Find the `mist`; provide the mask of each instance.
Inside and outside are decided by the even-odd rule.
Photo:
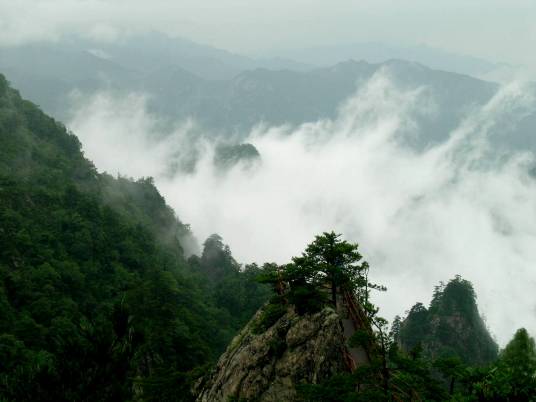
[[[202,240],[212,233],[219,233],[230,246],[236,259],[243,263],[272,261],[285,262],[302,251],[317,233],[333,230],[343,234],[344,238],[359,243],[361,252],[371,266],[372,280],[387,285],[388,292],[374,296],[383,316],[391,320],[395,314],[402,314],[418,301],[428,303],[434,286],[459,274],[474,283],[480,309],[491,331],[502,346],[516,329],[523,326],[536,334],[536,276],[533,265],[536,258],[536,183],[531,174],[535,157],[529,153],[503,153],[493,148],[487,140],[487,133],[498,125],[511,128],[536,106],[536,102],[519,82],[505,85],[487,105],[469,111],[446,141],[418,151],[406,145],[407,136],[419,129],[415,117],[423,113],[438,114],[432,95],[425,88],[399,89],[390,81],[388,70],[382,70],[341,106],[337,117],[294,126],[269,127],[259,124],[246,139],[261,153],[261,161],[253,166],[238,164],[223,172],[213,164],[215,144],[203,138],[193,121],[178,122],[168,130],[146,109],[146,98],[142,93],[119,98],[112,93],[102,93],[88,99],[80,97],[74,102],[74,117],[68,125],[80,138],[86,155],[100,170],[136,177],[153,176],[158,187],[181,220],[190,224],[196,237]],[[187,172],[176,167],[194,153],[200,156],[194,170]]]
[[[526,50],[532,48],[536,34],[533,22],[536,14],[536,6],[532,0],[511,0],[435,1],[413,0],[402,5],[392,0],[384,0],[352,2],[347,0],[328,2],[295,0],[291,3],[285,1],[253,2],[240,0],[202,1],[182,0],[178,2],[166,0],[143,1],[77,0],[0,0],[0,44],[10,45],[48,40],[52,41],[73,33],[108,41],[118,41],[128,34],[155,30],[186,37],[215,46],[250,54],[264,54],[271,49],[278,56],[283,48],[298,48],[359,42],[384,42],[394,44],[418,45],[423,44],[452,52],[481,57],[497,62],[523,65],[529,68],[533,77],[536,70],[536,59],[533,53]]]

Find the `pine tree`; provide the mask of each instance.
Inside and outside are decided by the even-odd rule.
[[[352,290],[367,286],[366,274],[368,270],[368,264],[365,262],[359,263],[362,257],[358,250],[358,245],[349,243],[340,239],[341,234],[336,234],[333,232],[324,232],[322,235],[316,236],[314,241],[308,245],[302,256],[293,258],[293,262],[297,274],[304,276],[309,283],[318,285],[327,281],[330,287],[332,305],[337,306],[337,289],[344,286]]]

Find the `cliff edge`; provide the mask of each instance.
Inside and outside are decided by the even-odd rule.
[[[298,315],[291,305],[275,323],[265,330],[259,331],[259,324],[266,313],[262,308],[241,332],[235,338],[220,359],[210,375],[197,385],[197,402],[210,402],[231,400],[269,402],[292,401],[296,395],[296,385],[303,383],[318,383],[337,373],[350,370],[347,359],[348,353],[342,325],[339,314],[329,306],[314,314]]]

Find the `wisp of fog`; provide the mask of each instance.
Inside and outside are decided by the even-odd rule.
[[[484,106],[470,110],[446,141],[417,150],[407,145],[407,135],[418,130],[415,116],[421,113],[439,113],[427,88],[397,89],[385,70],[377,74],[341,107],[337,118],[307,123],[296,127],[268,127],[260,125],[245,139],[259,150],[262,159],[253,166],[238,164],[223,172],[213,164],[214,144],[205,140],[191,141],[196,124],[181,121],[172,132],[162,133],[157,119],[147,111],[142,93],[120,98],[108,93],[99,94],[77,105],[70,127],[81,139],[85,153],[101,170],[135,177],[153,176],[158,187],[182,221],[190,223],[197,238],[203,239],[212,233],[219,233],[230,246],[237,260],[244,262],[288,261],[290,257],[300,253],[315,234],[331,230],[342,233],[345,238],[359,243],[361,252],[370,263],[374,281],[387,285],[388,291],[375,297],[384,316],[390,319],[396,314],[402,314],[418,301],[428,303],[434,286],[459,274],[474,283],[480,307],[492,332],[503,346],[517,328],[523,326],[536,334],[536,276],[533,265],[536,258],[536,182],[531,174],[533,154],[499,153],[488,140],[487,132],[505,120],[511,127],[536,105],[519,82],[505,86]],[[200,156],[194,171],[173,168],[178,161],[195,151]]]

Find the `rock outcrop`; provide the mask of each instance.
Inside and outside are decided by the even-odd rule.
[[[296,385],[302,383],[318,383],[336,373],[348,370],[346,341],[339,315],[331,308],[327,307],[315,314],[298,315],[290,306],[286,313],[264,332],[255,331],[255,327],[262,314],[262,309],[232,342],[208,377],[197,386],[197,402],[210,402],[234,400],[268,402],[292,401],[296,395]]]

